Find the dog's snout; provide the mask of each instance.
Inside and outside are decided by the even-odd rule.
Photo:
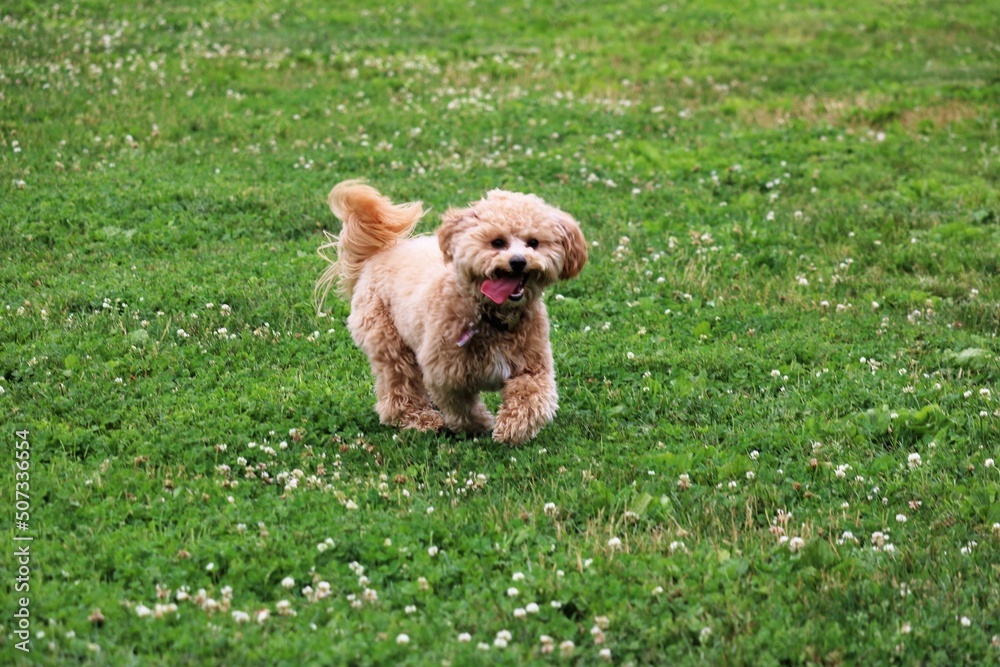
[[[519,255],[514,255],[509,261],[511,269],[514,273],[520,273],[524,271],[527,265],[527,261],[523,256]]]

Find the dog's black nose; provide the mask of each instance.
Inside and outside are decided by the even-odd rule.
[[[514,273],[519,273],[523,272],[526,267],[527,263],[523,256],[518,255],[511,258],[509,262],[511,269]]]

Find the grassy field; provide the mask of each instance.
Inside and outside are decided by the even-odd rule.
[[[1000,658],[1000,257],[1000,4],[985,2],[494,2],[365,2],[41,3],[12,0],[0,10],[0,419],[3,441],[0,660],[3,664],[180,665],[750,664],[755,665],[996,664]],[[433,230],[439,213],[496,187],[537,193],[578,218],[592,247],[584,274],[547,294],[562,408],[555,422],[521,449],[458,436],[398,432],[378,424],[367,361],[345,331],[346,304],[333,298],[321,317],[310,303],[323,229],[337,230],[324,198],[334,183],[363,176],[396,201],[421,199],[434,210],[420,230]]]

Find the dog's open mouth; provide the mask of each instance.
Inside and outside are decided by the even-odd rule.
[[[523,298],[525,286],[529,277],[529,273],[514,274],[503,272],[498,272],[495,277],[484,280],[481,286],[481,292],[491,300],[498,305],[510,301],[517,302]]]

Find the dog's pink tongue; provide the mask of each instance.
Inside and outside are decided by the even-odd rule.
[[[481,286],[481,292],[498,305],[503,304],[518,287],[520,283],[520,278],[516,277],[505,277],[497,279],[489,279],[484,281]]]

